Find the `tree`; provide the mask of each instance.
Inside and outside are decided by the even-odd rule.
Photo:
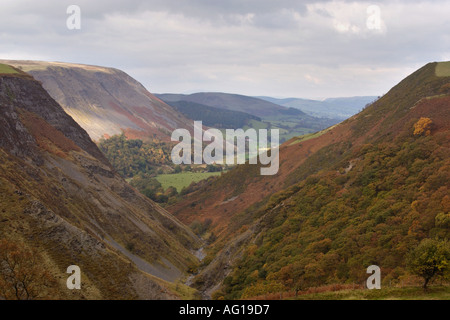
[[[207,171],[210,172],[218,172],[222,171],[222,167],[220,165],[216,165],[210,164],[211,165],[207,165]]]
[[[297,296],[299,291],[303,290],[305,285],[304,278],[304,266],[299,261],[281,268],[276,277],[279,278],[285,287],[293,289],[295,292],[295,296]]]
[[[414,135],[421,135],[425,133],[426,136],[430,135],[431,131],[432,120],[429,118],[421,117],[418,121],[418,122],[414,124]]]
[[[164,193],[165,195],[169,197],[173,197],[179,194],[178,193],[178,192],[176,188],[172,186],[171,186],[169,187],[168,187]]]
[[[423,278],[424,280],[423,288],[426,290],[429,282],[434,276],[444,276],[448,274],[450,257],[450,243],[446,240],[442,241],[430,239],[424,239],[410,254],[407,261],[409,269],[415,274]]]
[[[25,249],[21,246],[7,240],[0,240],[0,299],[15,300],[31,300],[45,297],[48,292],[50,287],[54,286],[55,281],[43,267],[39,260],[39,255],[35,252]]]

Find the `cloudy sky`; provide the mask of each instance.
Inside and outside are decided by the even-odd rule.
[[[0,59],[24,59],[72,62],[115,67],[123,70],[145,85],[153,93],[169,92],[188,93],[203,91],[217,91],[253,95],[284,97],[318,98],[363,95],[381,95],[414,70],[431,61],[450,60],[450,1],[309,1],[287,0],[95,0],[0,0]],[[66,21],[73,22],[66,10],[73,3],[81,8],[81,29],[69,30]]]

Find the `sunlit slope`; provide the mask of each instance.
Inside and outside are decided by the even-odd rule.
[[[96,66],[55,62],[23,61],[5,60],[4,62],[26,71],[40,81],[48,92],[78,124],[86,130],[92,139],[96,141],[103,137],[107,137],[124,132],[130,137],[143,139],[156,138],[163,140],[170,140],[170,134],[174,129],[192,127],[191,121],[187,119],[173,108],[151,94],[141,84],[121,70]]]

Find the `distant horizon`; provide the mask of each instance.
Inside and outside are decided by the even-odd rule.
[[[244,96],[257,98],[261,97],[265,97],[279,99],[301,99],[317,101],[324,101],[328,99],[343,98],[371,97],[377,97],[381,95],[360,95],[338,96],[312,97],[288,96],[284,97],[269,95],[251,95],[243,93],[230,92],[222,91],[211,91],[199,90],[201,91],[190,90],[183,92],[155,92],[150,88],[144,85],[140,80],[133,77],[137,81],[141,83],[149,92],[155,95],[162,94],[176,94],[189,95],[199,93],[223,93],[227,94],[240,95]],[[102,68],[117,69],[126,73],[131,76],[128,72],[124,70],[114,66],[110,66],[100,65],[89,63],[84,63],[64,61],[57,61],[35,60],[9,59],[5,59],[0,56],[0,61],[10,60],[45,63],[54,63],[65,64],[80,65],[96,67]]]
[[[198,93],[221,93],[225,94],[238,95],[261,99],[265,97],[270,98],[282,100],[287,99],[298,99],[316,101],[324,101],[330,99],[360,98],[373,97],[375,98],[381,96],[381,94],[377,95],[359,95],[343,96],[315,97],[311,98],[288,96],[284,97],[268,95],[251,95],[240,93],[231,92],[215,91],[197,91],[181,93],[182,92],[153,92],[147,88],[146,89],[155,95],[175,94],[186,95],[190,95]]]

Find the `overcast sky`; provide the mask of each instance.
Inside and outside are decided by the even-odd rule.
[[[407,75],[428,62],[450,60],[450,1],[304,1],[282,0],[149,0],[98,0],[94,1],[70,0],[0,0],[0,58],[73,62],[119,68],[134,77],[153,93],[189,93],[201,91],[217,91],[253,95],[312,98],[383,94]],[[81,30],[69,30],[67,26],[67,6],[77,4],[81,10]]]

